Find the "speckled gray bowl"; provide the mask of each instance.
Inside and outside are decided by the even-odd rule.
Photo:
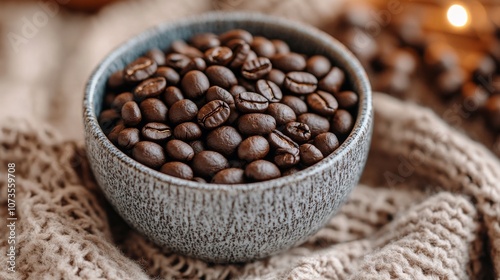
[[[369,148],[372,126],[372,111],[371,88],[362,66],[344,46],[326,34],[314,28],[294,22],[258,14],[236,13],[211,13],[175,22],[163,24],[148,30],[117,48],[102,61],[89,80],[84,97],[84,119],[87,154],[97,181],[106,197],[120,215],[134,228],[162,247],[179,253],[213,262],[243,262],[265,257],[285,250],[301,243],[318,230],[332,217],[358,182],[364,167]],[[148,168],[125,155],[108,140],[101,129],[96,117],[101,111],[106,80],[110,75],[153,47],[166,48],[174,39],[185,39],[199,32],[220,33],[233,28],[243,28],[253,33],[287,41],[293,50],[309,54],[323,54],[346,71],[349,82],[360,97],[358,117],[352,133],[339,149],[319,163],[294,175],[259,183],[234,185],[202,184],[172,177]]]

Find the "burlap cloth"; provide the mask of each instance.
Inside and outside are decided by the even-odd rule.
[[[333,0],[297,1],[198,1],[178,0],[118,3],[92,16],[70,16],[61,10],[16,52],[5,36],[9,32],[20,32],[23,17],[31,18],[41,7],[36,5],[3,4],[0,13],[1,46],[0,53],[0,106],[0,188],[1,198],[0,243],[0,279],[281,279],[497,279],[500,275],[500,167],[498,160],[484,147],[448,126],[429,110],[379,94],[375,94],[376,121],[370,158],[362,181],[336,216],[305,244],[282,254],[251,263],[234,265],[215,265],[162,251],[126,225],[103,199],[90,171],[82,141],[81,111],[80,107],[83,85],[92,68],[114,45],[135,33],[158,22],[208,10],[242,8],[261,10],[320,25],[334,17],[340,4]],[[16,162],[17,188],[17,272],[13,274],[6,271],[7,236],[6,169],[9,162]]]

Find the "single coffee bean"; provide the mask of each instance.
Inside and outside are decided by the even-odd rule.
[[[358,95],[352,91],[341,91],[341,92],[334,94],[334,95],[337,100],[340,107],[344,109],[349,109],[355,107],[358,103]]]
[[[307,103],[312,110],[317,113],[324,116],[331,116],[335,113],[338,108],[338,103],[334,96],[326,92],[322,91],[318,91],[307,95],[306,99]]]
[[[178,101],[171,106],[168,112],[170,122],[175,125],[185,122],[188,122],[192,120],[196,117],[198,113],[198,109],[195,103],[189,99],[183,99]]]
[[[124,92],[114,97],[114,98],[111,104],[111,108],[112,108],[118,111],[121,111],[121,109],[126,102],[131,101],[135,98],[134,97],[132,93],[128,92]]]
[[[125,149],[132,149],[140,140],[139,134],[139,130],[136,128],[125,128],[119,133],[117,138],[117,142],[119,146]]]
[[[118,140],[118,136],[121,131],[126,128],[122,120],[122,123],[117,123],[111,130],[108,135],[107,134],[109,140],[115,144],[117,144]]]
[[[281,168],[289,168],[298,164],[300,161],[299,149],[294,149],[290,150],[286,149],[277,149],[274,159],[274,161],[277,166]]]
[[[205,72],[205,73],[209,80],[211,85],[213,85],[228,89],[233,86],[237,84],[237,80],[234,74],[230,69],[223,66],[218,65],[214,65],[209,67],[208,67]]]
[[[242,141],[238,148],[238,158],[245,161],[250,162],[260,159],[263,159],[269,153],[270,147],[268,141],[264,137],[256,135],[258,136],[251,136]]]
[[[300,147],[300,159],[302,164],[306,166],[310,166],[318,162],[323,159],[323,155],[320,150],[313,145],[311,144],[302,144]]]
[[[331,68],[331,64],[329,59],[324,56],[320,55],[314,55],[316,56],[312,56],[307,60],[306,65],[306,71],[312,74],[318,78],[319,80],[323,77],[329,72]]]
[[[306,67],[306,62],[305,57],[297,53],[290,52],[288,53],[275,55],[271,60],[273,67],[278,69],[286,73],[296,71],[301,71],[305,69]]]
[[[187,56],[182,54],[176,53],[172,53],[167,55],[166,56],[166,63],[165,61],[166,66],[172,68],[180,73],[181,72],[185,72],[188,70],[194,70],[195,65],[191,63],[193,61]]]
[[[254,51],[252,50],[250,50],[248,54],[246,60],[245,58],[245,62],[252,61],[252,60],[256,60],[258,57]]]
[[[156,72],[155,75],[157,77],[162,77],[166,79],[167,83],[168,84],[172,85],[176,85],[180,80],[180,76],[179,75],[173,68],[167,67],[159,67]]]
[[[230,41],[234,39],[239,39],[244,40],[247,44],[251,44],[253,40],[253,35],[247,31],[246,30],[238,29],[234,29],[219,35],[219,39],[222,44],[225,44]]]
[[[252,114],[247,114],[240,117],[238,121],[238,130],[242,133],[246,135],[265,135],[273,131],[276,127],[276,120],[271,116],[266,114],[256,113],[250,113]]]
[[[184,95],[188,98],[192,99],[196,99],[202,96],[210,86],[210,83],[207,77],[203,72],[196,70],[188,71],[181,80],[181,84]]]
[[[160,145],[153,142],[146,141],[142,141],[134,145],[132,152],[132,157],[137,161],[151,168],[156,169],[160,167],[165,163],[166,159],[163,148]]]
[[[166,154],[172,159],[178,161],[186,162],[190,161],[194,157],[195,153],[192,147],[188,144],[180,140],[174,139],[169,141],[168,141],[165,148]]]
[[[116,111],[112,109],[109,109],[102,111],[99,117],[99,123],[105,133],[109,133],[113,127],[117,125],[120,120],[120,114]]]
[[[311,137],[311,131],[307,125],[307,124],[292,121],[292,122],[287,123],[284,130],[284,134],[288,136],[294,141],[298,143],[304,143],[308,141]]]
[[[278,85],[277,86],[274,82],[267,80],[261,79],[257,81],[256,86],[256,92],[263,96],[270,102],[279,102],[282,98],[283,97],[282,92]]]
[[[247,178],[253,181],[264,181],[269,180],[280,177],[281,173],[277,166],[269,161],[263,160],[259,160],[249,163],[245,169],[245,174]]]
[[[137,99],[142,100],[147,98],[159,96],[165,89],[167,84],[165,78],[161,77],[155,77],[157,78],[152,78],[145,80],[138,85],[135,89],[134,91],[134,95]]]
[[[160,172],[161,172],[165,174],[183,179],[190,180],[194,179],[193,178],[193,172],[191,168],[186,164],[181,162],[177,162],[173,161],[174,162],[168,162],[161,166]]]
[[[487,116],[488,122],[492,128],[496,130],[500,130],[500,95],[493,95],[488,99],[485,107]]]
[[[283,85],[285,78],[285,73],[277,69],[271,69],[271,71],[266,75],[266,79],[272,82],[281,87]]]
[[[244,170],[239,168],[230,168],[219,171],[217,174],[215,174],[211,181],[212,183],[223,184],[236,184],[245,183]]]
[[[285,95],[281,101],[284,104],[288,106],[294,111],[297,116],[308,112],[308,109],[306,104],[303,100],[298,97],[290,95]]]
[[[333,67],[327,75],[320,80],[318,85],[319,89],[326,91],[330,93],[334,93],[338,92],[342,85],[344,81],[345,77],[345,75],[343,71],[337,67]]]
[[[290,122],[292,122],[296,120],[296,115],[292,109],[288,106],[284,104],[280,103],[271,103],[267,109],[267,113],[273,117],[276,121],[276,124],[279,126],[284,125]]]
[[[140,103],[140,108],[143,120],[147,121],[148,122],[166,122],[167,118],[167,114],[168,110],[166,105],[160,100],[155,98],[147,98]]]
[[[233,97],[230,92],[229,92],[221,87],[217,86],[212,86],[207,90],[206,95],[206,101],[208,102],[216,100],[220,100],[223,101],[229,105],[230,107],[235,105],[235,102]]]
[[[207,136],[206,141],[207,145],[210,149],[220,153],[228,157],[232,155],[236,150],[242,141],[243,140],[241,136],[237,130],[233,127],[229,126],[222,126],[210,132]]]
[[[203,127],[207,129],[212,129],[222,125],[222,124],[228,120],[230,113],[230,108],[228,104],[223,101],[219,100],[215,100],[209,102],[200,109],[197,116],[198,123]]]
[[[284,87],[291,92],[297,94],[308,94],[313,92],[316,90],[318,82],[315,76],[309,73],[305,72],[290,72],[285,76]]]
[[[220,46],[220,42],[216,34],[210,33],[201,33],[193,36],[190,40],[191,44],[196,48],[200,49],[201,51],[205,51],[208,49]]]
[[[311,132],[311,137],[315,137],[320,134],[326,132],[330,131],[330,124],[327,118],[321,116],[313,113],[305,113],[298,116],[297,121],[306,124],[309,128]]]
[[[205,51],[205,58],[208,63],[214,65],[225,65],[229,63],[233,56],[233,53],[231,49],[227,47],[221,46],[217,47],[211,48]]]
[[[347,135],[352,129],[354,125],[354,120],[352,116],[348,111],[344,110],[338,110],[333,117],[331,123],[332,131],[338,135]]]
[[[157,69],[157,65],[154,60],[147,57],[140,57],[128,65],[124,69],[124,80],[131,82],[138,82],[147,79],[155,73]]]
[[[125,124],[129,126],[134,126],[140,123],[142,119],[142,115],[140,109],[138,105],[135,101],[127,101],[123,106],[121,110],[121,116]]]
[[[182,91],[178,88],[174,86],[171,86],[167,87],[164,93],[163,100],[167,106],[171,106],[178,101],[179,101],[185,98],[184,97],[182,94]]]
[[[124,71],[120,70],[113,73],[112,73],[107,82],[107,86],[112,89],[115,89],[120,87],[124,85]]]
[[[328,156],[338,148],[340,144],[338,139],[335,134],[334,134],[330,132],[320,134],[314,138],[314,146],[320,150],[324,157]]]
[[[198,49],[189,45],[185,42],[182,40],[177,40],[171,43],[171,49],[173,52],[185,55],[191,58],[202,57],[203,57],[203,53]]]
[[[255,52],[258,56],[265,57],[271,57],[275,55],[276,51],[274,44],[268,39],[264,37],[260,36],[255,36],[253,42],[251,43],[251,47]]]
[[[219,153],[214,151],[202,151],[194,155],[192,162],[192,167],[196,175],[203,177],[211,177],[220,171],[229,167],[229,163],[225,157]]]
[[[165,65],[165,61],[166,61],[164,52],[157,48],[153,48],[146,53],[145,56],[155,61],[155,62],[158,66],[163,65]]]
[[[291,152],[293,154],[295,154],[295,152],[299,147],[300,146],[296,143],[290,138],[279,131],[275,130],[267,136],[270,144],[274,149],[287,150]]]
[[[194,177],[192,180],[196,182],[204,184],[208,182],[204,179],[200,177]]]
[[[197,58],[193,58],[192,61],[193,62],[195,66],[195,70],[204,71],[205,71],[207,67],[206,63],[204,59],[200,57],[195,57]]]
[[[276,54],[282,54],[289,53],[290,51],[290,49],[287,43],[281,40],[275,39],[271,40],[275,48]]]
[[[291,168],[286,170],[282,172],[282,176],[287,176],[295,174],[300,171],[298,168],[293,167]]]
[[[232,51],[233,52],[233,56],[229,64],[229,67],[233,68],[237,68],[241,67],[246,60],[251,50],[249,45],[243,40],[239,39],[234,39],[230,41],[229,41],[227,45]]]
[[[141,135],[147,140],[154,141],[164,141],[168,139],[172,136],[172,132],[171,128],[167,125],[162,123],[155,122],[151,122],[144,125],[141,131]]]
[[[197,140],[189,142],[189,144],[193,149],[193,150],[195,153],[196,154],[200,152],[205,150],[205,146],[203,141],[199,140]]]
[[[271,71],[272,67],[271,61],[267,58],[263,57],[258,57],[257,59],[247,60],[243,65],[241,70],[241,74],[247,79],[252,80],[256,80],[261,78],[268,74]]]
[[[175,127],[173,133],[175,138],[180,140],[187,141],[192,141],[198,139],[202,136],[202,132],[201,129],[198,124],[197,124],[193,122],[185,122],[180,124]]]
[[[234,97],[239,94],[247,91],[243,86],[239,85],[235,85],[231,87],[230,92],[233,97]]]
[[[267,99],[263,96],[259,94],[252,92],[245,92],[237,95],[235,99],[235,103],[236,107],[239,111],[244,113],[263,112],[267,110],[269,103]]]

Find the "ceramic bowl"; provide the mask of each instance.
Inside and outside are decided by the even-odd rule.
[[[88,158],[97,181],[108,201],[128,224],[158,245],[170,251],[212,262],[243,262],[261,258],[286,250],[303,242],[322,227],[335,213],[358,182],[364,167],[369,148],[372,128],[372,108],[371,89],[365,72],[356,58],[340,43],[325,33],[304,24],[259,14],[237,13],[211,13],[157,26],[144,32],[118,47],[103,60],[89,79],[83,103],[85,135]],[[292,50],[308,54],[323,54],[346,72],[347,81],[359,95],[359,110],[354,128],[347,140],[333,153],[315,165],[293,175],[259,183],[232,185],[198,183],[169,176],[144,166],[123,153],[109,141],[98,124],[97,117],[102,109],[106,80],[114,72],[120,69],[153,47],[165,49],[176,39],[186,39],[200,32],[220,33],[235,28],[242,28],[254,33],[288,42]]]

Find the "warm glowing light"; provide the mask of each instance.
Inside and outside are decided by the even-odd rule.
[[[461,6],[463,5],[453,4],[455,5],[450,6],[447,12],[447,16],[448,20],[453,26],[457,27],[461,27],[465,26],[468,22],[469,20],[469,16],[467,11],[465,7]]]

